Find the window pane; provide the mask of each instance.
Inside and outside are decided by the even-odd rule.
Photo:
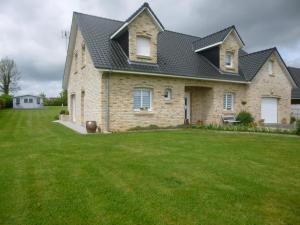
[[[134,93],[134,109],[140,109],[141,107],[141,90],[137,89],[139,90],[135,90]]]
[[[142,93],[142,105],[143,103],[142,107],[150,108],[151,105],[150,100],[150,90],[143,90]]]
[[[233,55],[231,52],[227,52],[225,56],[225,64],[229,66],[232,65],[232,61]]]
[[[146,56],[150,56],[150,40],[149,38],[141,37],[137,37],[136,50],[137,51],[136,54],[139,55]]]

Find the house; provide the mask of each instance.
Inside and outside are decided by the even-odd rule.
[[[43,108],[43,98],[39,97],[40,96],[28,95],[23,95],[21,96],[15,96],[13,99],[13,108],[18,109],[32,109]]]
[[[86,121],[91,120],[96,121],[102,131],[121,131],[138,126],[147,126],[153,124],[159,126],[173,126],[185,123],[196,123],[221,124],[223,115],[235,115],[241,111],[245,110],[251,113],[257,122],[274,123],[288,123],[290,119],[291,107],[291,91],[296,85],[277,49],[273,48],[247,54],[243,49],[245,45],[235,26],[231,26],[215,33],[200,37],[189,35],[167,30],[152,10],[147,2],[145,3],[125,21],[120,21],[74,12],[72,22],[67,56],[65,66],[63,82],[63,88],[68,90],[69,111],[73,122],[84,125]]]
[[[290,67],[288,67],[288,69],[294,80],[297,86],[295,89],[294,87],[292,91],[291,104],[292,116],[293,116],[298,119],[300,119],[300,68]]]

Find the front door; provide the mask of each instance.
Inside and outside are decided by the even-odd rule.
[[[71,110],[72,116],[71,114],[72,118],[72,122],[76,122],[76,101],[74,93],[72,96],[71,94]]]
[[[184,103],[185,120],[185,124],[190,124],[190,92],[185,92]]]

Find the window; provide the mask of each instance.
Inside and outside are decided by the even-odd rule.
[[[37,104],[40,104],[40,98],[38,96],[37,100]]]
[[[29,100],[29,103],[33,103],[33,99],[31,97]]]
[[[82,49],[81,54],[82,65],[83,67],[86,63],[86,56],[85,52],[86,48],[84,43],[82,43],[81,48],[82,48],[81,51]]]
[[[234,98],[234,94],[232,93],[228,93],[230,92],[224,94],[224,102],[223,106],[224,110],[233,110]]]
[[[16,98],[16,104],[19,105],[20,103],[20,98]]]
[[[228,67],[233,67],[233,52],[226,52],[225,59],[225,66]]]
[[[171,100],[171,92],[172,92],[170,88],[169,88],[165,89],[165,91],[164,96],[165,100]]]
[[[28,103],[28,99],[26,97],[24,100],[24,103]]]
[[[268,65],[268,69],[269,75],[272,75],[273,73],[273,67],[274,63],[271,59],[271,61],[269,61]]]
[[[136,43],[136,54],[140,56],[150,56],[150,38],[144,37],[139,37],[138,35]]]
[[[135,111],[146,110],[151,111],[152,105],[152,93],[151,89],[145,88],[138,88],[134,90],[134,109]]]

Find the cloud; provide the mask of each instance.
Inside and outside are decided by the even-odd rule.
[[[22,74],[21,93],[28,93],[37,94],[42,91],[49,96],[56,96],[60,92],[66,53],[65,41],[61,38],[61,31],[70,29],[73,10],[81,12],[125,21],[145,0],[62,0],[58,1],[48,0],[23,0],[0,1],[0,58],[7,56],[15,59]],[[221,0],[192,0],[178,1],[175,5],[173,0],[167,0],[163,1],[153,0],[149,4],[167,29],[198,36],[203,36],[235,24],[246,45],[246,50],[250,52],[277,46],[280,52],[288,65],[300,67],[300,28],[299,24],[300,18],[300,0],[276,0],[255,0],[249,1],[233,0],[229,1]]]

